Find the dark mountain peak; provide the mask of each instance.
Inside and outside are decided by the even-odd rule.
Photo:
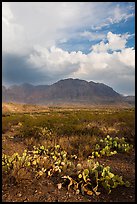
[[[67,85],[68,87],[68,85],[72,86],[73,84],[75,86],[88,84],[88,82],[84,80],[79,79],[75,78],[77,79],[71,78],[66,78],[68,79],[64,79],[60,80],[53,84],[51,85],[64,85],[62,86]]]
[[[68,78],[60,80],[57,82],[55,83],[64,82],[84,82],[89,83],[85,80],[84,80],[76,78]]]
[[[54,85],[56,85],[70,82],[74,79],[70,78],[67,78],[69,79],[62,79],[52,84],[51,86]]]
[[[89,84],[93,84],[94,85],[99,83],[97,82],[89,81]]]
[[[97,83],[92,81],[88,82],[85,80],[80,79],[66,78],[68,79],[63,79],[51,85],[40,85],[34,86],[30,84],[26,83],[25,83],[21,85],[15,85],[6,90],[6,89],[2,87],[2,99],[9,102],[21,102],[25,103],[42,104],[48,104],[53,103],[51,104],[66,103],[74,103],[95,104],[113,104],[122,102],[123,100],[125,101],[121,95],[115,91],[110,87],[102,83]]]

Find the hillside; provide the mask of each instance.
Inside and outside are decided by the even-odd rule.
[[[96,83],[92,81],[88,82],[84,80],[74,79],[68,78],[70,79],[67,79],[61,80],[51,85],[44,85],[34,86],[30,84],[15,85],[8,88],[7,88],[3,86],[2,89],[2,102],[15,102],[19,103],[38,104],[57,104],[70,103],[91,104],[115,104],[127,102],[125,103],[131,103],[134,101],[132,97],[132,102],[121,95],[115,91],[110,87],[104,84],[100,83]]]

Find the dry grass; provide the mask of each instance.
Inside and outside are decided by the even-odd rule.
[[[20,104],[3,104],[3,114],[7,113],[2,119],[2,127],[3,131],[2,140],[2,152],[8,155],[11,155],[17,151],[21,155],[24,149],[30,149],[34,146],[44,145],[46,147],[58,144],[66,151],[70,154],[74,154],[78,155],[79,161],[85,169],[88,165],[85,160],[90,153],[93,147],[96,143],[98,139],[103,138],[108,134],[112,136],[125,137],[130,143],[134,144],[135,134],[135,113],[133,108],[117,107],[95,107],[82,108],[78,107],[53,107],[35,106]],[[27,197],[27,201],[42,201],[44,202],[49,199],[49,201],[55,201],[55,198],[65,201],[69,201],[69,198],[63,189],[58,193],[55,185],[45,178],[41,179],[41,186],[39,183],[40,181],[34,179],[32,174],[22,169],[18,175],[18,186],[5,177],[3,179],[3,200],[11,202],[14,201],[22,201]],[[125,178],[129,178],[132,184],[132,187],[126,191],[124,189],[125,194],[122,194],[122,190],[117,190],[112,196],[102,195],[102,197],[96,198],[82,197],[69,193],[72,197],[71,201],[77,202],[85,200],[89,202],[93,201],[97,202],[108,201],[134,201],[134,154],[132,153],[128,155],[120,154],[116,159],[113,157],[106,159],[100,159],[100,162],[104,163],[107,165],[111,165],[113,170],[120,173]],[[41,127],[46,127],[52,130],[52,137],[39,138],[39,141],[36,134],[34,138],[33,134],[29,137],[31,128],[33,129],[34,126]],[[52,186],[49,194],[49,198],[40,197],[48,194],[44,192],[49,189],[48,184]],[[20,135],[25,129],[25,131],[22,138],[20,140]],[[28,179],[28,184],[22,182],[26,179]],[[19,122],[23,124],[23,128],[18,125]],[[19,198],[17,195],[21,192],[22,196]],[[29,193],[24,194],[24,188]],[[47,181],[47,186],[42,187],[42,182],[45,186]],[[36,190],[41,193],[34,192]],[[52,192],[54,188],[55,193]]]

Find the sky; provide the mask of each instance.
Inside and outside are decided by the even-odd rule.
[[[124,95],[135,95],[135,2],[2,2],[2,84],[6,86],[17,84],[30,83],[34,85],[45,84],[52,84],[62,79],[71,78],[77,78],[89,81],[100,82],[112,87],[117,92]]]

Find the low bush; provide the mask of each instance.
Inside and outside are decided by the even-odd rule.
[[[59,146],[61,145],[55,145],[57,146],[45,148],[43,145],[38,147],[34,146],[32,151],[23,150],[24,151],[21,157],[17,152],[11,156],[3,154],[2,157],[2,166],[3,174],[14,177],[14,178],[17,183],[24,178],[22,178],[22,172],[27,175],[29,172],[34,173],[36,178],[38,178],[44,175],[50,178],[55,175],[59,177],[60,179],[58,186],[60,188],[67,185],[68,191],[72,186],[76,193],[77,194],[81,193],[84,194],[92,195],[94,194],[98,196],[104,188],[110,193],[112,189],[118,187],[116,186],[122,185],[128,187],[129,183],[128,181],[124,182],[122,176],[119,176],[112,173],[109,166],[104,167],[104,166],[99,164],[99,163],[94,161],[93,159],[87,160],[87,168],[84,169],[81,163],[79,163],[77,155],[70,155]]]

